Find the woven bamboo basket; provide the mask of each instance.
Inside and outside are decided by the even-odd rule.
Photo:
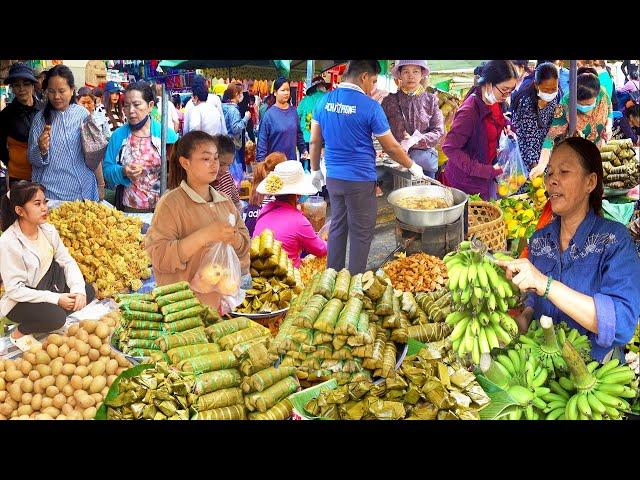
[[[499,251],[506,250],[507,244],[507,232],[502,212],[500,208],[488,202],[482,201],[472,201],[468,203],[468,216],[469,226],[467,239],[474,235],[484,243],[490,250]]]

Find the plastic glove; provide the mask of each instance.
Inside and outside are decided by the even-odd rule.
[[[415,162],[414,161],[409,169],[409,171],[412,175],[414,177],[417,179],[423,179],[425,176],[424,172],[422,167]]]
[[[312,183],[315,188],[319,191],[321,190],[323,185],[325,184],[325,180],[324,175],[323,175],[321,170],[313,171],[312,169],[311,173],[312,177]]]
[[[543,147],[538,164],[532,168],[529,174],[529,179],[532,179],[543,174],[548,164],[551,152],[551,150]]]

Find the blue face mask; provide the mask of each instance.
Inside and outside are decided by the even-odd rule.
[[[595,100],[594,103],[589,105],[583,105],[577,104],[577,110],[582,113],[587,113],[595,108],[596,104]]]

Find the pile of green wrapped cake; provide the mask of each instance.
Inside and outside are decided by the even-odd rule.
[[[174,284],[157,287],[149,294],[125,294],[116,296],[123,319],[120,326],[114,333],[114,346],[128,355],[144,357],[160,350],[157,340],[164,335],[171,333],[181,332],[204,326],[203,320],[215,318],[215,313],[209,308],[202,305],[189,288],[188,282],[179,282]]]
[[[449,340],[442,340],[428,344],[414,355],[406,357],[399,371],[395,372],[382,382],[376,385],[370,381],[351,382],[335,389],[322,391],[319,396],[307,402],[305,409],[308,414],[329,419],[357,420],[364,419],[420,419],[425,420],[468,419],[479,420],[479,411],[491,401],[477,381],[474,375],[457,362]]]
[[[412,305],[418,309],[411,312],[411,316],[403,310],[403,292],[394,290],[389,280],[383,274],[376,276],[371,271],[352,276],[346,268],[337,273],[334,269],[328,269],[315,275],[299,296],[294,301],[271,347],[274,353],[284,355],[282,366],[296,367],[296,375],[304,386],[334,378],[342,385],[350,381],[370,380],[374,377],[387,377],[395,370],[398,344],[404,344],[408,341],[411,322],[419,309],[412,294]],[[431,339],[437,339],[435,333],[445,336],[449,331],[438,328]]]

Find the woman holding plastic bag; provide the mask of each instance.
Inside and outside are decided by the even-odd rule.
[[[232,308],[240,293],[240,276],[248,273],[250,238],[240,214],[229,198],[217,192],[210,184],[217,176],[219,164],[215,140],[207,133],[193,130],[180,139],[173,150],[169,165],[169,186],[172,190],[163,195],[156,208],[151,225],[146,235],[145,247],[151,258],[157,285],[164,285],[182,281],[189,281],[200,301],[223,312]]]
[[[479,194],[485,201],[496,197],[496,178],[502,174],[501,168],[494,164],[497,154],[497,149],[501,132],[505,131],[509,134],[510,128],[507,120],[503,115],[501,105],[512,93],[516,84],[517,73],[512,63],[504,60],[492,60],[486,63],[478,80],[478,85],[472,89],[456,113],[450,130],[445,138],[442,148],[448,159],[443,176],[443,182],[468,194]]]

